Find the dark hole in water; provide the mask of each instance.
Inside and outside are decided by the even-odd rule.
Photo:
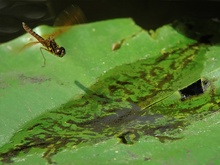
[[[126,144],[128,144],[128,142],[124,135],[121,135],[117,137],[119,138],[121,143]]]
[[[117,137],[119,138],[121,143],[126,144],[134,144],[134,142],[138,140],[140,136],[138,134],[136,131],[128,131],[124,133],[123,133]]]
[[[181,95],[181,100],[183,101],[188,98],[196,95],[203,94],[205,91],[209,83],[207,82],[209,81],[202,81],[200,78],[199,80],[190,85],[183,89],[179,90],[179,91]]]
[[[200,37],[199,40],[199,42],[207,44],[210,44],[212,39],[213,35],[209,34],[210,35],[205,35]]]

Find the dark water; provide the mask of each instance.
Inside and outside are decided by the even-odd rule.
[[[220,13],[219,11],[220,3],[216,1],[174,1],[160,1],[132,0],[87,0],[48,0],[42,1],[31,0],[24,2],[19,1],[15,1],[1,0],[0,5],[0,18],[1,22],[0,27],[0,43],[5,42],[14,38],[24,33],[21,24],[22,21],[26,22],[32,27],[34,27],[43,24],[52,25],[54,20],[59,13],[64,9],[71,4],[75,4],[79,6],[84,12],[87,18],[88,22],[110,19],[114,18],[129,17],[133,18],[137,24],[141,26],[146,29],[155,29],[163,25],[171,22],[176,19],[183,17],[208,18],[220,18]]]

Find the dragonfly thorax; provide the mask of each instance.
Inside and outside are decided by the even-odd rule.
[[[65,51],[64,47],[59,47],[59,46],[55,41],[53,38],[49,37],[48,40],[49,41],[46,46],[50,52],[58,56],[59,57],[63,57],[65,55]]]

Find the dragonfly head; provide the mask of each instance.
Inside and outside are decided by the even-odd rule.
[[[57,48],[55,50],[55,54],[60,57],[63,57],[65,54],[65,49],[62,47]]]

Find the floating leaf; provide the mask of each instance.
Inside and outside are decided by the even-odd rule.
[[[214,22],[208,24],[206,28],[212,31],[214,37],[202,39],[211,34],[199,33],[186,26],[199,26],[200,22],[188,22],[182,21],[161,27],[154,32],[148,32],[135,25],[130,19],[117,19],[107,21],[75,26],[61,36],[58,41],[62,41],[69,53],[61,59],[47,54],[47,65],[42,69],[41,64],[42,60],[37,47],[22,52],[17,56],[1,56],[5,61],[10,61],[2,67],[1,89],[3,94],[1,98],[2,106],[2,119],[11,119],[15,121],[1,121],[5,126],[1,133],[4,138],[0,152],[0,160],[5,163],[25,161],[26,165],[31,161],[50,163],[70,163],[83,164],[87,157],[93,157],[92,162],[101,161],[105,164],[114,162],[121,163],[126,163],[130,162],[141,163],[148,161],[154,164],[166,163],[170,164],[179,162],[175,157],[186,159],[186,153],[191,151],[191,147],[199,148],[200,141],[198,141],[197,146],[192,146],[192,141],[196,142],[195,137],[202,141],[210,138],[216,134],[212,133],[207,135],[199,133],[197,129],[205,131],[210,125],[202,125],[205,119],[216,124],[211,125],[210,130],[216,130],[218,125],[220,93],[219,86],[219,58],[217,53],[220,49],[217,43],[219,25]],[[6,50],[17,42],[24,40],[25,36],[1,46],[0,50],[6,54]],[[192,158],[196,164],[201,160],[212,160],[212,156],[204,158],[193,152]],[[203,144],[203,149],[197,153],[207,152]],[[111,50],[114,44],[119,44],[116,49]],[[41,27],[42,31],[51,29],[47,27]],[[17,103],[11,105],[12,99]],[[172,149],[181,151],[173,153]],[[217,149],[211,150],[214,154]],[[216,147],[214,143],[209,146]],[[188,158],[183,163],[187,163]]]

